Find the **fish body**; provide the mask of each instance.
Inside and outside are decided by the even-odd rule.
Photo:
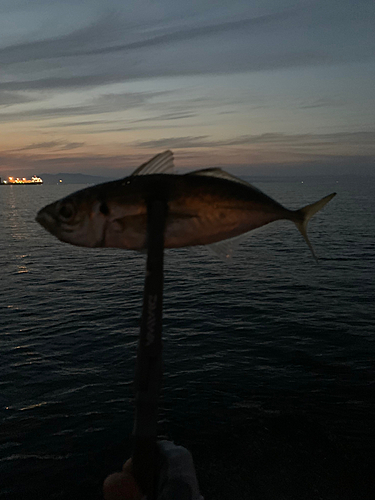
[[[306,232],[306,225],[309,218],[333,197],[334,193],[314,204],[296,211],[289,210],[253,186],[218,169],[207,169],[181,175],[157,172],[169,172],[173,166],[173,155],[168,151],[155,157],[135,171],[132,175],[123,179],[98,185],[81,190],[43,208],[38,214],[36,220],[60,240],[79,246],[94,247],[109,247],[139,250],[147,249],[147,206],[152,200],[163,201],[167,207],[167,215],[164,234],[164,247],[169,248],[213,244],[242,234],[277,220],[284,219],[293,221],[300,230],[311,248]]]

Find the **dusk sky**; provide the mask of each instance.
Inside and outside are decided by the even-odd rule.
[[[373,0],[326,0],[322,1],[286,0],[133,0],[0,0],[0,176],[67,172],[77,172],[115,177],[123,176],[153,155],[166,149],[174,150],[177,167],[196,168],[220,166],[232,172],[257,175],[283,173],[375,175],[375,4]]]

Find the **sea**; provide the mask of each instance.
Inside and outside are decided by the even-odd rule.
[[[285,500],[375,499],[375,180],[356,177],[312,177],[308,178],[260,178],[253,184],[288,208],[297,209],[334,191],[338,194],[309,224],[309,235],[320,261],[317,265],[299,232],[290,222],[275,222],[238,242],[231,260],[226,263],[205,247],[165,250],[164,277],[163,357],[164,371],[159,413],[159,435],[191,450],[204,500],[234,499]],[[0,498],[12,500],[34,499],[69,500],[102,499],[102,482],[109,473],[120,470],[123,462],[132,454],[132,431],[134,419],[134,373],[142,303],[146,255],[126,250],[77,248],[58,241],[35,222],[35,214],[43,206],[85,186],[82,185],[0,186]]]

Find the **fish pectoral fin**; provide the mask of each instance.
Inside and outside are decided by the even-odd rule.
[[[132,176],[144,175],[157,174],[172,174],[174,171],[174,162],[173,153],[168,150],[164,152],[157,155],[147,162],[143,164],[135,170],[132,174]]]
[[[316,262],[318,262],[318,259],[310,242],[307,233],[307,225],[312,216],[322,209],[337,193],[333,193],[312,204],[306,206],[294,212],[295,217],[292,219],[301,233],[306,242],[309,247]]]
[[[145,231],[147,226],[147,214],[141,214],[137,215],[130,215],[115,219],[112,222],[112,226],[116,232],[122,232],[130,228],[138,229],[136,231]]]

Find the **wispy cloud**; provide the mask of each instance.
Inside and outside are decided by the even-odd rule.
[[[7,90],[49,90],[61,88],[84,88],[141,78],[168,76],[260,71],[341,63],[345,61],[357,61],[373,57],[374,39],[368,36],[369,20],[360,17],[350,18],[343,9],[338,23],[334,15],[323,17],[325,13],[323,6],[302,5],[297,8],[282,10],[282,4],[276,6],[275,11],[254,15],[251,8],[242,3],[242,13],[235,9],[232,18],[228,18],[228,11],[216,10],[214,21],[208,21],[207,16],[177,17],[162,21],[157,18],[143,23],[121,13],[107,13],[86,25],[62,35],[46,37],[31,41],[16,43],[0,48],[0,63],[4,74],[12,77],[3,79],[0,88]],[[349,28],[358,40],[355,46],[343,37],[344,27]],[[329,5],[324,8],[331,14],[332,9]]]
[[[17,152],[39,150],[53,150],[66,151],[76,149],[84,146],[85,142],[66,142],[58,140],[59,141],[49,141],[37,143],[30,144],[21,148],[13,150],[13,152]]]
[[[278,13],[266,15],[257,17],[224,22],[216,24],[210,24],[194,27],[184,27],[181,29],[142,39],[128,43],[87,51],[78,51],[70,55],[91,55],[106,54],[121,51],[125,51],[141,49],[152,47],[153,48],[161,46],[174,44],[212,36],[222,35],[226,33],[241,30],[250,30],[279,22],[292,17],[294,13],[293,11],[286,11]]]
[[[255,157],[248,152],[235,156],[235,162],[232,155],[222,151],[213,156],[210,151],[206,154],[192,150],[181,151],[176,153],[176,165],[178,169],[191,170],[210,167],[220,167],[239,175],[329,175],[352,174],[374,176],[374,172],[371,166],[375,160],[375,155],[356,155],[324,154],[316,152],[315,154],[279,154],[261,158],[257,161],[251,161]],[[58,155],[31,155],[20,157],[0,155],[0,161],[3,165],[7,165],[7,169],[2,169],[5,174],[11,175],[15,173],[20,176],[20,171],[27,175],[31,173],[41,174],[45,172],[53,173],[66,172],[75,172],[119,178],[127,176],[137,167],[146,161],[151,155],[143,154],[105,155],[70,155],[66,157]]]
[[[162,114],[155,116],[149,116],[151,117],[135,120],[133,120],[132,123],[152,122],[169,121],[180,120],[197,116],[197,113],[185,111],[181,111],[179,112],[173,112]]]
[[[10,91],[5,90],[5,91],[0,90],[0,107],[5,107],[17,104],[29,103],[37,100],[36,99],[36,98],[26,94],[18,92]]]
[[[346,103],[342,100],[333,98],[318,98],[320,99],[315,99],[309,102],[303,103],[302,103],[298,106],[302,109],[324,108],[337,107],[342,106]]]
[[[98,97],[92,98],[80,105],[76,106],[69,106],[43,107],[40,105],[31,109],[18,110],[11,112],[6,112],[0,113],[0,119],[3,121],[19,121],[40,120],[60,117],[90,115],[117,112],[136,108],[144,105],[156,97],[166,94],[165,92],[128,92],[130,93],[103,94]]]
[[[140,141],[135,143],[135,146],[144,148],[159,149],[157,148],[164,149],[162,148],[173,149],[179,149],[203,147],[211,147],[210,142],[205,140],[207,136],[198,136],[194,137],[188,136],[183,137],[173,137],[148,141]]]
[[[206,136],[197,136],[173,137],[150,141],[140,141],[134,144],[138,147],[155,149],[162,148],[182,149],[193,148],[219,148],[235,146],[250,146],[254,145],[281,148],[306,148],[320,146],[340,146],[353,145],[367,147],[367,153],[371,152],[375,155],[375,131],[350,132],[344,132],[338,133],[316,134],[296,134],[268,133],[257,135],[247,135],[221,140],[213,140]]]
[[[198,168],[214,166],[251,168],[251,165],[268,165],[268,170],[272,171],[271,166],[312,164],[341,165],[355,165],[364,171],[366,163],[368,172],[375,159],[375,132],[358,132],[352,133],[318,134],[282,134],[272,133],[249,136],[240,136],[225,140],[213,140],[208,136],[183,136],[159,140],[138,142],[123,149],[123,154],[104,154],[92,155],[83,148],[81,153],[66,157],[62,154],[64,150],[72,150],[84,147],[84,143],[74,143],[59,141],[51,141],[31,144],[15,151],[9,151],[1,156],[3,163],[9,165],[23,164],[23,168],[31,168],[39,172],[51,170],[55,172],[64,171],[87,171],[101,175],[122,176],[118,170],[126,172],[128,168],[133,168],[146,161],[147,157],[169,148],[175,151],[178,165],[185,167]],[[149,150],[149,155],[144,151]]]
[[[83,142],[67,142],[66,144],[62,145],[61,146],[59,149],[61,151],[68,151],[80,148],[84,146],[86,144]]]
[[[101,45],[106,42],[113,42],[114,34],[118,32],[121,27],[118,17],[112,14],[104,14],[98,19],[86,26],[81,27],[66,34],[32,41],[17,43],[4,47],[0,49],[0,61],[2,65],[14,65],[20,63],[42,60],[47,60],[62,57],[66,57],[84,49],[89,47],[93,48],[96,44]]]
[[[109,54],[121,51],[128,52],[134,50],[159,47],[202,38],[220,35],[240,30],[249,30],[277,23],[293,16],[293,11],[285,11],[285,12],[270,14],[257,17],[197,26],[181,26],[179,30],[164,29],[164,33],[146,37],[136,26],[126,31],[125,37],[131,39],[125,42],[114,44],[114,40],[118,37],[119,31],[125,27],[121,25],[121,17],[110,14],[105,15],[90,25],[79,29],[66,35],[27,43],[21,43],[0,49],[0,61],[2,65],[42,60],[46,59]],[[132,41],[131,38],[138,38]]]

